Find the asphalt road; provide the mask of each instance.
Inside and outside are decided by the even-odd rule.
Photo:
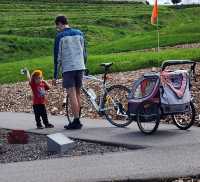
[[[21,182],[54,182],[83,181],[101,181],[124,180],[131,179],[137,181],[137,180],[165,178],[173,178],[183,176],[188,176],[200,174],[200,133],[199,128],[193,127],[187,131],[178,130],[174,125],[160,125],[158,132],[151,136],[146,136],[140,133],[135,123],[128,128],[122,129],[113,127],[103,120],[91,120],[87,119],[83,120],[84,126],[83,130],[69,132],[63,129],[63,125],[65,124],[65,118],[61,117],[50,117],[51,121],[56,125],[56,128],[52,130],[40,130],[41,133],[47,133],[61,132],[68,136],[96,141],[99,142],[106,142],[116,144],[124,144],[134,149],[130,151],[118,153],[109,153],[102,155],[96,155],[75,157],[36,161],[5,164],[0,164],[0,182],[8,182],[12,181]],[[34,132],[38,132],[35,128],[33,121],[33,115],[29,114],[15,113],[0,113],[0,127],[13,129],[18,128],[28,130]]]

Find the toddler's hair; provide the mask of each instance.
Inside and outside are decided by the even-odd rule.
[[[42,71],[40,70],[36,70],[32,72],[34,73],[31,74],[31,82],[33,82],[34,78],[34,77],[38,77],[38,76],[42,77],[43,75]]]
[[[35,77],[36,75],[36,77],[41,76],[43,76],[43,74],[41,70],[37,70],[33,71],[33,73],[31,75],[31,77]]]

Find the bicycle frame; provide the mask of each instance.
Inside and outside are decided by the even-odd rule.
[[[83,77],[83,81],[86,80],[93,80],[98,82],[102,85],[100,86],[101,88],[100,102],[98,106],[97,102],[93,99],[91,98],[88,92],[88,89],[84,86],[84,82],[82,88],[82,89],[84,93],[90,101],[96,110],[96,111],[100,113],[104,111],[103,106],[103,99],[104,99],[103,97],[104,95],[107,91],[107,85],[105,80],[105,76],[103,81],[103,79],[96,78],[95,76],[89,75],[86,76],[85,74]]]
[[[87,89],[83,86],[85,85],[83,83],[82,89],[84,93],[89,99],[92,104],[98,113],[100,114],[106,110],[111,109],[108,107],[105,109],[103,106],[103,104],[104,94],[107,93],[107,87],[108,89],[106,82],[106,73],[105,73],[103,78],[105,79],[99,79],[94,76],[90,75],[85,75],[83,76],[83,80],[94,80],[101,83],[102,87],[101,85],[101,92],[99,106],[97,103],[94,99],[91,98],[89,94]],[[117,113],[117,115],[126,116],[122,114],[121,113],[117,105],[112,98],[108,96],[110,100],[113,104],[114,106],[118,108]]]
[[[83,75],[83,84],[81,88],[81,89],[85,95],[89,100],[92,104],[97,112],[101,115],[102,115],[104,111],[111,109],[112,109],[112,107],[108,107],[104,108],[104,95],[108,92],[108,88],[109,88],[106,82],[107,78],[106,76],[108,73],[108,71],[106,67],[103,77],[103,79],[100,79],[92,75]],[[94,100],[89,92],[89,89],[91,88],[86,88],[85,85],[84,80],[92,80],[100,83],[100,89],[101,87],[100,96],[99,104],[97,103],[95,99]],[[110,96],[106,96],[106,104],[108,100],[108,102],[112,102],[113,106],[117,108],[117,115],[123,115],[120,111],[118,104]],[[65,96],[63,102],[64,103],[66,103],[67,94],[65,91]],[[96,96],[96,93],[95,94]]]

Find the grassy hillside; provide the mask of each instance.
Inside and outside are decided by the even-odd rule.
[[[13,0],[4,1],[0,1],[0,17],[0,72],[8,66],[12,68],[11,75],[21,66],[31,65],[31,68],[42,67],[51,74],[52,62],[48,56],[52,56],[53,42],[56,33],[54,23],[55,17],[59,14],[64,14],[69,16],[71,26],[81,29],[85,34],[88,43],[89,61],[89,66],[94,74],[99,69],[93,66],[92,60],[106,58],[110,60],[115,60],[116,54],[119,60],[123,61],[124,57],[122,55],[126,54],[129,58],[129,61],[133,61],[132,56],[134,55],[130,51],[138,50],[148,48],[156,47],[156,32],[155,27],[150,24],[150,19],[152,7],[137,3],[74,3],[69,2],[66,0],[58,0],[56,4],[54,0],[46,0],[43,2],[36,0]],[[160,35],[161,46],[172,45],[184,43],[200,42],[200,6],[193,6],[187,7],[185,6],[180,8],[168,7],[159,7]],[[13,81],[11,79],[3,78],[1,73],[0,81],[1,83]],[[198,56],[192,54],[194,50],[188,50],[189,57],[196,59]],[[142,56],[147,62],[149,58],[145,56],[146,53],[133,53]],[[184,51],[179,50],[179,55],[177,55],[177,60],[183,54],[187,57]],[[166,58],[169,58],[167,51],[159,54],[166,54]],[[44,63],[41,57],[45,57],[46,62]],[[157,54],[149,53],[154,55],[156,60]],[[114,71],[119,71],[119,68],[115,68]],[[38,61],[33,61],[34,57]],[[8,62],[12,62],[9,66]],[[42,66],[44,65],[50,64],[47,66]]]
[[[114,64],[112,67],[112,71],[115,72],[134,70],[154,66],[160,66],[163,61],[169,59],[187,59],[200,60],[200,49],[190,48],[192,49],[176,49],[164,50],[158,53],[156,52],[135,52],[119,53],[103,55],[96,55],[90,56],[88,64],[89,69],[91,74],[102,73],[103,70],[99,67],[100,63],[108,61],[112,61]],[[26,78],[20,74],[20,68],[26,67],[32,71],[37,68],[44,70],[44,75],[46,79],[51,79],[53,74],[53,68],[52,59],[51,55],[46,57],[43,57],[32,59],[21,61],[16,64],[10,63],[0,64],[0,84],[5,83],[12,82],[16,82],[24,80]]]

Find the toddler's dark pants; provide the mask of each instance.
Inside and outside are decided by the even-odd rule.
[[[34,104],[33,107],[34,112],[35,116],[36,124],[38,126],[42,126],[41,123],[41,117],[45,126],[49,124],[48,118],[46,110],[45,104]]]

